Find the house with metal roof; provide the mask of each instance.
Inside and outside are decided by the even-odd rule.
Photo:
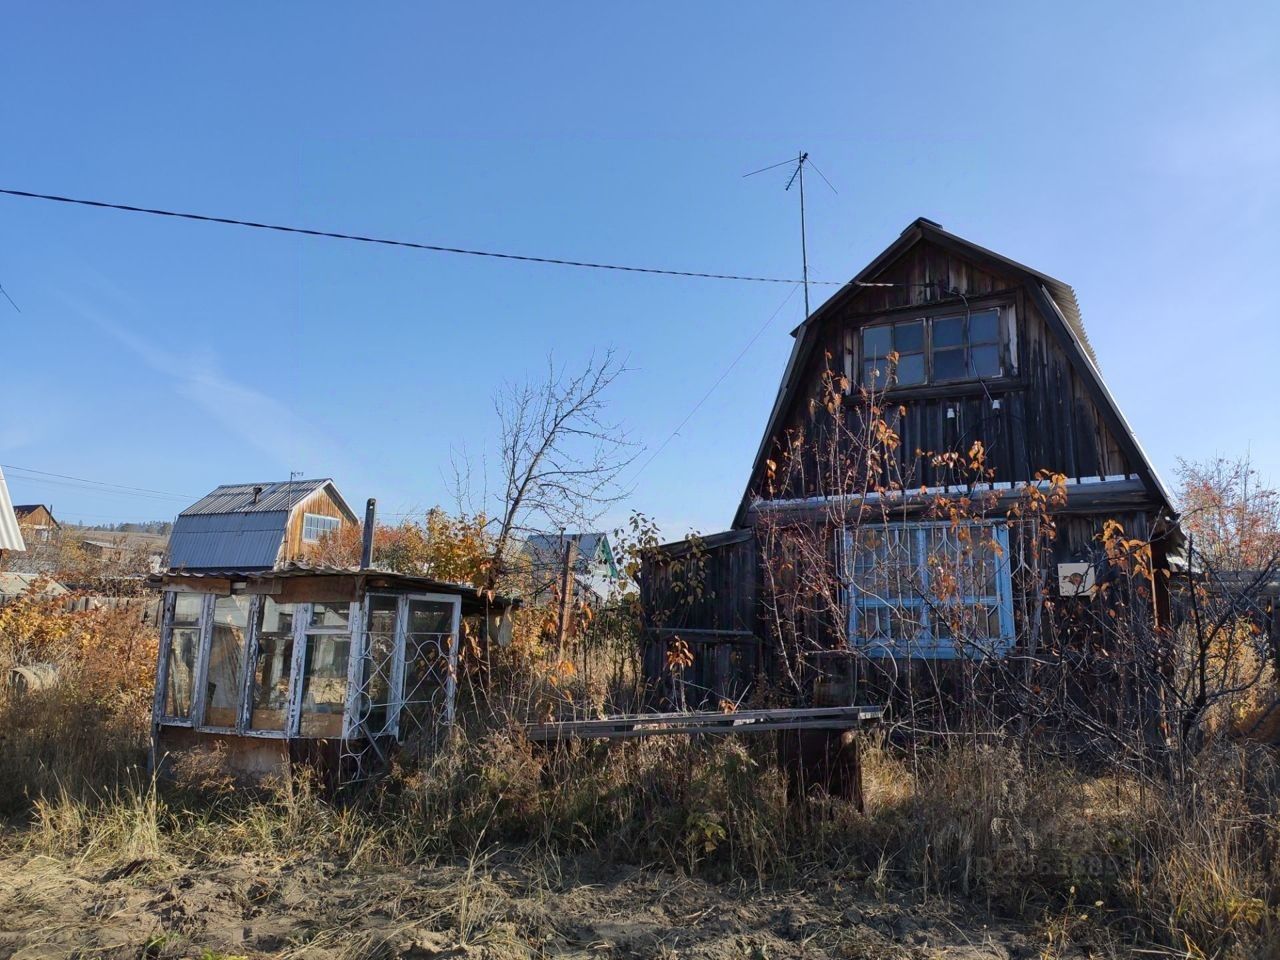
[[[33,542],[47,542],[55,538],[60,526],[52,513],[51,507],[44,504],[14,504],[13,509],[18,525],[24,530],[24,539]]]
[[[252,571],[270,570],[286,562],[302,558],[310,546],[348,526],[358,525],[358,519],[329,478],[320,479],[230,484],[219,486],[178,515],[171,533],[169,567],[174,570],[229,570]]]
[[[522,553],[529,566],[532,582],[529,595],[535,602],[553,597],[563,579],[566,565],[570,569],[574,582],[574,600],[585,601],[596,607],[609,598],[619,580],[619,571],[607,534],[600,532],[576,533],[538,533],[530,535],[523,544]]]
[[[669,646],[678,640],[695,648],[686,681],[714,701],[739,699],[760,676],[791,679],[835,652],[856,666],[852,682],[940,691],[975,662],[1005,663],[1074,635],[1099,636],[1102,649],[1115,638],[1100,586],[1118,576],[1105,541],[1117,531],[1148,548],[1152,577],[1141,603],[1155,626],[1167,620],[1168,596],[1162,573],[1181,542],[1173,500],[1103,379],[1073,289],[1064,282],[918,218],[791,333],[795,339],[729,530],[652,550],[645,557],[640,586],[647,624],[646,673],[657,683],[669,673]]]

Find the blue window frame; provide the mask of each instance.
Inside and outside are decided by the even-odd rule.
[[[876,657],[946,659],[1005,655],[1015,641],[1008,529],[1000,522],[922,522],[916,523],[869,525],[844,532],[843,553],[848,600],[850,645]]]
[[[340,518],[310,513],[305,513],[303,523],[302,538],[304,542],[318,542],[324,535],[335,531],[340,527],[342,522]]]

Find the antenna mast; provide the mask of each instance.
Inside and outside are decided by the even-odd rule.
[[[801,150],[798,154],[796,170],[786,188],[788,192],[792,184],[798,180],[799,186],[800,216],[802,259],[802,273],[805,313],[806,320],[810,313],[809,289],[807,259],[807,242],[805,220],[804,166],[808,158],[808,154]]]
[[[806,164],[812,165],[833,192],[837,193],[833,185],[811,161],[807,152],[799,150],[795,159],[780,162],[744,175],[748,177],[782,166],[794,163],[795,168],[784,189],[788,191],[798,182],[802,263],[802,279],[804,291],[804,303],[806,320],[810,313],[809,283],[808,276],[806,215],[804,181],[804,170]]]

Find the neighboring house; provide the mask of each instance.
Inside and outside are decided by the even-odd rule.
[[[22,529],[25,539],[30,543],[47,543],[54,539],[60,527],[48,506],[41,504],[14,505],[13,510],[18,524]]]
[[[128,531],[116,531],[87,529],[79,531],[77,542],[86,555],[99,560],[117,563],[128,563],[140,567],[145,565],[147,573],[158,573],[165,569],[165,561],[168,550],[168,539],[167,535]]]
[[[302,557],[308,546],[319,543],[324,536],[359,521],[330,479],[221,485],[180,514],[176,520],[169,540],[169,567],[173,570],[213,570],[262,571]]]
[[[529,564],[532,578],[531,601],[545,602],[558,594],[566,563],[571,567],[574,583],[574,601],[587,601],[594,607],[600,606],[610,598],[616,587],[619,577],[616,561],[607,535],[601,532],[590,533],[532,534],[524,543],[522,553]]]
[[[808,535],[841,612],[815,604],[791,633],[813,648],[849,648],[865,656],[856,662],[905,678],[908,665],[1009,656],[1028,636],[1050,641],[1039,615],[1042,583],[1058,596],[1086,604],[1107,570],[1100,535],[1107,519],[1122,523],[1126,536],[1150,542],[1157,574],[1179,538],[1172,501],[1101,377],[1073,290],[1069,285],[949,233],[930,220],[918,219],[851,281],[793,331],[794,344],[730,532],[666,546],[644,564],[642,592],[649,630],[645,672],[656,681],[665,674],[667,645],[677,637],[695,647],[690,682],[729,698],[777,664],[777,626],[766,617],[764,563],[772,561],[773,585],[796,575],[790,560],[764,560],[778,533]],[[955,643],[928,590],[930,565],[941,554],[968,562],[984,549],[982,583],[954,594],[979,624],[974,644]],[[1009,522],[1009,507],[1044,486],[1042,470],[1065,476],[1066,504],[1054,512],[1057,539],[1035,559],[1044,576],[1015,578],[1013,569],[1026,570],[1030,524]],[[841,431],[850,420],[890,430],[895,440],[873,464],[853,450],[858,430]],[[990,502],[982,515],[956,524],[936,515],[938,497],[970,497]],[[955,463],[968,463],[976,449],[990,475],[976,490],[957,485]],[[1155,617],[1167,601],[1163,578],[1155,576]],[[866,517],[877,517],[876,528],[863,536]]]
[[[22,552],[26,549],[25,544],[10,497],[2,469],[0,469],[0,559],[7,552]]]

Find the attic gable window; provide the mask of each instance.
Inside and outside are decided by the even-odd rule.
[[[1004,375],[1000,313],[997,307],[965,314],[945,315],[864,326],[861,330],[862,384],[872,390],[968,380],[997,378]],[[896,369],[892,371],[888,356],[895,351],[898,356]]]
[[[307,513],[304,516],[302,535],[303,542],[311,543],[318,542],[324,535],[337,531],[341,525],[341,519],[317,514]]]
[[[863,328],[862,334],[863,352],[863,384],[881,389],[889,385],[889,365],[887,358],[892,351],[898,354],[895,382],[899,387],[926,383],[925,354],[925,321],[917,319]]]

